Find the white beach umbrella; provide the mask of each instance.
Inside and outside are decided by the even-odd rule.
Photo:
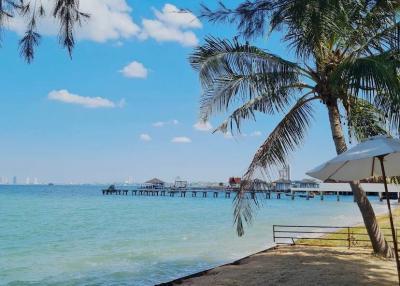
[[[359,180],[374,176],[378,177],[383,175],[381,166],[380,165],[380,157],[384,156],[384,164],[386,176],[400,176],[400,140],[391,138],[384,136],[377,136],[368,139],[359,144],[325,163],[306,173],[309,175],[324,181],[330,179],[338,181],[348,181]]]
[[[400,284],[400,267],[397,243],[390,203],[386,177],[396,176],[400,176],[400,140],[391,138],[386,136],[377,136],[368,139],[325,163],[308,172],[306,174],[324,181],[330,179],[338,181],[354,181],[376,176],[382,176],[384,184],[387,204],[388,205],[389,215],[395,252],[397,269],[399,277],[399,286]]]

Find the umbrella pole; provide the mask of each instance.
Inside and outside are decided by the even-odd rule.
[[[383,159],[384,161],[384,156],[381,156],[377,158],[379,158],[382,172],[383,180],[385,191],[386,199],[389,212],[389,216],[391,227],[393,241],[395,254],[396,263],[398,276],[399,282],[399,286],[400,284],[400,265],[398,252],[398,248],[396,234],[394,225],[393,220],[391,209],[389,194],[387,184],[385,171],[384,164]]]

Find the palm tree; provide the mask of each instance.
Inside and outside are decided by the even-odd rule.
[[[345,130],[349,132],[348,138],[360,139],[367,136],[383,133],[387,130],[398,131],[400,120],[400,82],[399,77],[400,61],[399,44],[400,26],[396,17],[400,5],[400,1],[340,0],[247,0],[233,10],[220,3],[218,9],[214,11],[203,6],[203,16],[214,22],[226,22],[236,24],[240,35],[231,40],[208,37],[203,45],[196,48],[190,57],[190,63],[199,74],[203,90],[200,112],[203,121],[218,113],[236,109],[217,129],[224,132],[228,130],[240,132],[242,120],[255,119],[256,112],[268,115],[282,114],[283,118],[258,149],[243,178],[243,184],[234,201],[234,220],[239,236],[244,235],[244,222],[251,223],[254,210],[260,205],[257,199],[249,199],[244,192],[251,187],[251,182],[259,171],[269,176],[271,169],[287,165],[287,155],[301,145],[312,121],[315,104],[322,104],[327,110],[333,141],[338,155],[347,149]],[[350,182],[351,186],[370,238],[375,253],[389,257],[393,256],[393,251],[386,241],[379,227],[372,207],[359,182]],[[290,49],[295,51],[296,61],[290,61],[241,40],[250,40],[279,31]]]
[[[39,45],[41,36],[37,30],[37,24],[40,19],[48,14],[57,20],[59,24],[59,41],[61,46],[67,49],[70,57],[75,44],[74,37],[74,29],[76,25],[81,25],[83,20],[89,18],[88,14],[80,11],[79,6],[79,0],[53,0],[54,4],[51,11],[47,11],[41,0],[34,1],[28,0],[0,0],[0,30],[4,29],[8,19],[9,20],[18,14],[25,18],[27,22],[26,32],[24,34],[19,43],[21,56],[29,63],[33,60],[35,48]]]

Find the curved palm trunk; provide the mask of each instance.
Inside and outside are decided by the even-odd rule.
[[[374,252],[385,257],[394,257],[393,249],[389,246],[383,235],[377,222],[375,214],[371,204],[358,181],[352,181],[350,185],[354,195],[355,200],[361,212],[365,226],[371,241]],[[327,105],[328,109],[330,123],[333,140],[335,144],[337,154],[341,154],[347,150],[347,147],[340,121],[340,116],[337,104],[336,102]]]

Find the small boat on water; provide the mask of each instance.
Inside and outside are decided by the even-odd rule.
[[[310,195],[305,194],[301,193],[303,194],[295,194],[294,196],[304,198],[308,198],[306,197],[310,198],[314,198],[316,196],[313,194],[308,194]],[[286,193],[285,195],[289,197],[293,196],[291,193]]]
[[[314,194],[308,194],[310,195],[304,194],[300,194],[297,196],[304,198],[308,198],[306,197],[310,198],[314,198]]]

